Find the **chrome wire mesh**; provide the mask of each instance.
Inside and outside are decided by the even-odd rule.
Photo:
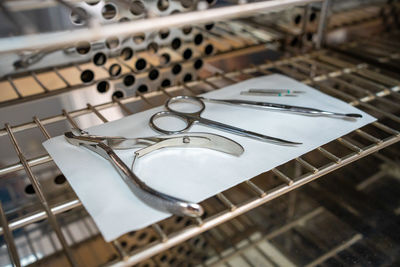
[[[387,75],[384,71],[341,53],[330,50],[322,50],[302,55],[256,65],[244,69],[217,73],[205,78],[192,81],[150,92],[146,92],[119,99],[115,98],[111,102],[95,105],[88,103],[86,108],[71,111],[61,110],[59,115],[45,118],[34,117],[32,121],[21,125],[12,125],[6,124],[5,128],[0,130],[0,137],[7,137],[14,148],[18,157],[16,162],[0,168],[1,177],[9,176],[22,171],[29,178],[41,205],[27,214],[20,215],[7,221],[8,227],[1,227],[1,233],[6,237],[10,237],[12,232],[29,226],[44,219],[49,222],[61,245],[55,251],[63,250],[71,264],[75,265],[79,243],[71,242],[58,222],[65,212],[82,210],[81,203],[73,196],[67,201],[49,203],[42,189],[41,182],[32,170],[39,166],[52,163],[50,156],[45,154],[31,158],[27,157],[19,145],[19,139],[24,137],[24,133],[34,129],[42,133],[39,143],[51,137],[49,129],[53,124],[62,122],[70,125],[70,127],[79,126],[79,118],[88,115],[96,117],[98,123],[104,123],[117,117],[109,116],[109,110],[119,109],[122,117],[160,104],[172,95],[183,94],[194,95],[223,87],[230,84],[250,78],[272,73],[283,73],[351,104],[377,117],[378,121],[350,133],[270,171],[218,194],[204,201],[207,212],[203,218],[196,220],[183,219],[174,216],[135,233],[122,237],[111,244],[103,243],[113,257],[106,259],[109,265],[119,266],[136,264],[228,221],[331,172],[400,141],[399,92],[400,79],[396,77]],[[16,260],[12,239],[7,238],[12,258]],[[328,257],[327,253],[309,264],[313,267]],[[360,235],[354,235],[345,243],[350,245],[359,240]],[[128,236],[135,237],[136,243],[129,245]],[[101,240],[97,231],[93,231],[94,237]],[[293,173],[293,166],[298,166],[298,171]],[[343,249],[337,246],[336,250]]]

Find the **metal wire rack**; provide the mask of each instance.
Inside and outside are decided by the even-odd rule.
[[[203,10],[163,17],[158,17],[126,23],[121,25],[116,24],[102,25],[101,31],[98,30],[100,22],[96,21],[90,23],[88,28],[76,29],[72,31],[55,32],[40,34],[32,36],[26,35],[17,36],[10,39],[0,39],[0,53],[12,52],[35,49],[40,49],[60,47],[67,45],[72,45],[82,40],[92,41],[117,35],[122,37],[148,31],[159,30],[160,26],[165,27],[176,27],[191,24],[206,23],[215,20],[225,20],[237,17],[242,17],[249,16],[260,11],[274,11],[279,10],[296,5],[302,5],[320,2],[323,2],[323,9],[327,10],[328,1],[316,0],[284,0],[280,1],[269,1],[253,2],[240,5],[233,5],[207,10]],[[62,34],[63,38],[58,37]],[[62,3],[65,1],[58,1]]]
[[[106,80],[112,83],[126,83],[120,77],[127,79],[126,86],[131,88],[132,79],[139,79],[152,68],[160,68],[159,72],[171,71],[172,64],[182,64],[186,62],[180,53],[182,49],[176,51],[167,47],[156,48],[161,50],[165,49],[166,54],[172,55],[172,59],[165,64],[163,55],[155,56],[157,62],[151,62],[139,70],[135,67],[136,62],[148,56],[148,51],[136,51],[133,57],[125,58],[121,55],[114,55],[106,65],[96,66],[87,61],[41,69],[37,71],[34,70],[6,76],[0,82],[4,93],[0,99],[2,106],[24,101],[36,99],[65,92],[69,90],[84,88],[92,84]],[[283,42],[289,43],[292,47],[285,47],[290,50],[297,46],[301,38],[310,41],[316,33],[317,21],[321,11],[310,11],[309,5],[304,8],[299,8],[297,17],[289,17],[287,22],[279,25],[279,32],[274,25],[269,25],[263,16],[259,16],[244,22],[239,21],[231,22],[230,21],[217,23],[213,30],[207,31],[199,27],[195,28],[195,32],[201,35],[203,42],[193,47],[189,47],[194,55],[189,61],[198,64],[195,69],[199,67],[203,59],[225,54],[234,51],[244,51],[244,49],[262,49],[264,45],[277,46]],[[374,5],[363,7],[357,11],[339,12],[332,14],[328,27],[328,31],[348,25],[353,25],[366,20],[381,20],[380,10],[386,10],[386,5],[378,6]],[[71,79],[71,73],[78,74],[86,70],[94,75],[93,79],[87,81],[83,78],[79,79],[75,76]],[[361,53],[355,43],[343,45],[342,51],[351,51]],[[391,60],[396,60],[397,54],[393,52],[390,58],[380,54],[377,61],[387,63]],[[122,67],[120,73],[116,76],[110,72],[113,63],[117,63]],[[386,45],[377,40],[376,48],[381,48]],[[290,38],[285,37],[288,31],[294,36]],[[25,90],[28,83],[31,90]],[[372,39],[368,46],[372,48]],[[392,62],[390,66],[394,66],[397,62]],[[186,63],[185,67],[193,67]],[[135,85],[131,89],[136,90]],[[304,38],[304,34],[309,37]],[[301,17],[310,17],[306,19]],[[206,52],[208,48],[212,49]]]
[[[64,110],[58,115],[45,118],[34,117],[33,121],[19,125],[5,124],[5,128],[0,130],[0,137],[7,136],[18,157],[17,163],[0,167],[0,175],[8,175],[23,171],[29,179],[40,202],[41,207],[26,214],[20,215],[10,220],[6,219],[4,212],[0,207],[1,232],[6,240],[12,260],[17,266],[20,262],[13,238],[13,232],[46,218],[62,246],[55,246],[55,251],[63,251],[71,264],[76,266],[77,246],[66,235],[59,223],[60,217],[67,211],[80,209],[81,203],[75,198],[65,202],[50,203],[46,196],[44,187],[34,173],[33,168],[53,162],[49,155],[45,155],[29,158],[24,154],[19,139],[26,132],[33,129],[39,130],[46,139],[50,138],[49,129],[53,123],[61,122],[68,123],[72,126],[79,126],[79,118],[88,115],[96,117],[98,122],[103,123],[116,118],[109,115],[111,110],[119,109],[122,114],[128,115],[158,105],[171,95],[184,94],[198,94],[210,90],[214,90],[239,81],[265,74],[282,73],[312,86],[326,93],[339,98],[377,117],[378,121],[357,130],[276,168],[260,176],[249,180],[204,201],[207,213],[203,218],[193,221],[173,217],[131,235],[138,236],[151,232],[137,247],[127,247],[124,236],[109,245],[103,241],[103,246],[115,252],[117,256],[108,261],[107,265],[124,266],[136,264],[228,221],[331,172],[400,141],[399,125],[400,121],[398,100],[400,96],[400,80],[382,70],[343,54],[330,50],[323,50],[253,66],[239,70],[227,72],[218,72],[208,77],[147,93],[140,93],[136,96],[132,96],[97,105],[87,104],[87,108],[68,111]],[[182,222],[171,228],[165,226],[170,220]],[[361,237],[356,235],[348,240],[348,244],[358,241]],[[296,174],[289,171],[293,165],[299,166]],[[317,264],[328,256],[328,254],[310,265]],[[218,209],[211,210],[206,207],[215,207],[218,202]],[[247,193],[238,194],[238,188]]]
[[[350,53],[355,56],[367,62],[392,71],[399,71],[399,62],[400,56],[399,52],[400,50],[395,42],[392,41],[387,38],[371,38],[367,40],[363,40],[360,36],[353,41],[335,48],[343,53]]]
[[[123,83],[135,92],[137,83],[131,87],[135,79],[141,79],[153,68],[159,68],[158,72],[170,72],[174,64],[184,64],[185,68],[193,68],[181,54],[182,48],[177,51],[166,46],[157,47],[157,50],[162,50],[173,58],[165,64],[162,54],[153,56],[153,61],[145,63],[145,67],[138,69],[135,64],[140,60],[147,57],[149,53],[146,49],[135,51],[133,57],[124,58],[123,54],[114,55],[106,65],[97,66],[88,61],[50,67],[6,76],[0,80],[0,85],[3,89],[4,94],[0,98],[1,106],[22,102],[62,93],[71,90],[86,88],[92,84],[107,80],[103,85],[110,87],[109,83],[114,84]],[[195,30],[196,36],[200,33],[202,41],[195,46],[188,46],[193,55],[189,61],[195,64],[194,69],[200,68],[204,59],[211,58],[215,60],[215,56],[231,55],[231,51],[239,51],[263,49],[263,45],[268,45],[273,48],[285,42],[290,45],[285,49],[290,50],[308,43],[310,45],[314,35],[321,36],[316,32],[321,11],[314,10],[310,11],[310,5],[298,9],[298,18],[289,16],[288,21],[283,24],[273,25],[265,20],[264,16],[259,16],[243,21],[230,21],[216,23],[213,30],[207,31],[198,26]],[[380,13],[386,6],[367,5],[356,12],[350,11],[333,13],[327,30],[333,30],[348,25],[353,25],[366,20],[381,20]],[[113,63],[119,64],[121,68],[119,75],[114,75],[110,72]],[[88,71],[93,79],[87,81],[85,77],[77,78],[84,71]],[[358,50],[347,45],[341,50]],[[389,59],[377,58],[381,62],[388,62]],[[392,59],[396,59],[397,55],[392,53]],[[298,41],[304,39],[306,43]],[[29,90],[25,89],[29,83]],[[186,41],[186,45],[192,43]],[[281,12],[276,15],[282,16]],[[287,37],[288,32],[291,37]]]
[[[4,94],[0,99],[0,103],[4,106],[63,93],[68,91],[87,88],[94,84],[106,81],[108,87],[114,84],[122,84],[131,91],[135,91],[142,80],[154,78],[148,78],[152,69],[156,69],[157,73],[173,72],[174,76],[180,80],[179,73],[172,69],[176,66],[188,70],[197,70],[203,66],[203,62],[210,58],[223,57],[239,51],[243,53],[249,50],[255,51],[264,49],[266,44],[272,47],[278,43],[282,37],[272,33],[265,29],[261,30],[247,25],[245,32],[243,23],[236,22],[234,32],[230,23],[225,23],[217,23],[213,31],[208,31],[197,28],[194,36],[202,38],[195,45],[187,46],[190,52],[190,60],[184,59],[184,47],[177,50],[166,47],[160,47],[156,50],[164,50],[158,55],[149,55],[148,51],[137,51],[134,56],[126,59],[119,55],[115,56],[104,65],[100,66],[90,62],[76,63],[26,72],[6,76],[0,81]],[[116,63],[122,67],[118,75],[113,75],[110,68]],[[86,81],[82,71],[90,72],[92,79]],[[138,61],[143,61],[146,67],[138,69]],[[169,56],[168,62],[163,62],[166,60],[163,55]],[[75,74],[81,73],[81,79],[77,78]],[[29,90],[25,87],[29,83]],[[151,56],[154,60],[150,62]]]

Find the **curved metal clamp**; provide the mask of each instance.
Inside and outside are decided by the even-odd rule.
[[[244,150],[242,146],[232,140],[225,137],[213,134],[203,133],[189,133],[173,135],[137,138],[112,137],[91,135],[76,128],[73,132],[68,132],[64,134],[68,142],[77,146],[82,146],[98,154],[112,163],[132,192],[146,204],[158,210],[182,216],[198,217],[202,215],[204,211],[202,207],[198,204],[189,202],[160,192],[148,186],[137,176],[133,172],[117,155],[113,149],[127,149],[145,145],[145,147],[135,152],[135,156],[132,167],[136,159],[159,149],[170,147],[195,147],[206,148],[215,150],[238,156],[242,154]]]

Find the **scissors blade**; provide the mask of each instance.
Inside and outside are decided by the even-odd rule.
[[[159,136],[157,137],[163,140],[154,144],[144,148],[135,152],[140,157],[153,151],[164,148],[169,147],[188,147],[205,148],[214,150],[236,156],[240,156],[244,151],[243,147],[238,143],[228,138],[219,135],[207,133],[189,133],[179,134],[163,137],[165,136]]]
[[[262,134],[250,131],[233,126],[215,121],[214,121],[200,117],[195,119],[202,124],[221,130],[234,134],[254,139],[267,142],[283,145],[299,145],[303,143],[295,142],[291,141]],[[187,117],[191,117],[188,114]]]

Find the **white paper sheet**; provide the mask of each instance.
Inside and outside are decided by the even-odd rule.
[[[298,105],[345,113],[361,113],[363,117],[354,121],[323,117],[312,117],[279,112],[207,103],[203,117],[268,135],[304,143],[298,147],[280,146],[226,133],[201,125],[194,125],[190,132],[210,132],[226,136],[238,142],[244,147],[245,151],[241,158],[218,152],[200,148],[190,149],[178,148],[162,150],[143,157],[135,169],[135,173],[150,186],[167,194],[194,202],[199,202],[215,194],[271,169],[365,125],[374,121],[373,117],[335,98],[329,96],[287,77],[280,75],[271,75],[245,81],[204,95],[208,97],[259,100],[287,104]],[[139,229],[171,216],[153,209],[137,199],[122,180],[110,163],[94,153],[67,143],[62,135],[43,142],[45,147],[67,179],[86,209],[93,218],[106,241],[110,241],[127,232]],[[94,134],[114,136],[138,137],[158,135],[148,125],[149,119],[156,111],[163,110],[162,106],[111,122],[88,128],[89,133]],[[297,97],[277,97],[241,96],[240,92],[250,88],[276,88],[302,90],[307,92]],[[118,151],[118,155],[130,166],[134,150]]]

